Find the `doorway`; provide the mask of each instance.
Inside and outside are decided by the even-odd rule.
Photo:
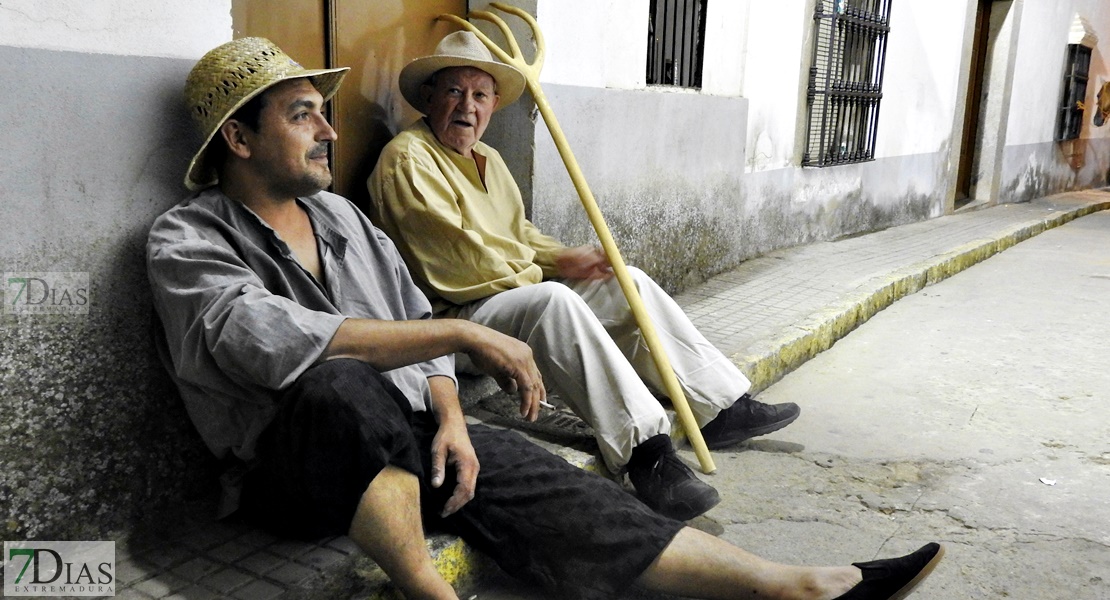
[[[1010,91],[1012,84],[1014,51],[1020,5],[1012,0],[978,0],[974,28],[974,32],[965,106],[961,145],[952,211],[997,203],[999,175],[1005,140]]]
[[[974,163],[975,143],[982,103],[983,83],[983,73],[987,54],[986,47],[989,34],[988,28],[993,0],[979,0],[976,12],[971,63],[965,107],[961,152],[957,174],[956,191],[954,206],[955,211],[962,208],[972,201],[973,181],[972,168]]]

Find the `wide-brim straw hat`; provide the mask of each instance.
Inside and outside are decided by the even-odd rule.
[[[414,108],[426,114],[427,108],[421,93],[421,86],[427,82],[433,74],[442,69],[452,67],[473,67],[486,72],[494,78],[500,99],[495,111],[511,104],[521,96],[526,84],[525,76],[516,68],[496,60],[488,49],[471,31],[457,31],[446,36],[440,41],[432,55],[414,59],[403,68],[399,77],[399,87],[403,96]]]
[[[218,172],[206,160],[210,143],[226,120],[249,101],[277,83],[292,79],[307,77],[326,101],[335,94],[349,68],[305,69],[268,39],[255,37],[235,39],[212,50],[200,59],[188,76],[185,91],[187,108],[204,136],[204,142],[189,164],[184,184],[191,190],[196,190],[218,183]]]

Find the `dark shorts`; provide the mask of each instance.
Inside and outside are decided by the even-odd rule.
[[[625,589],[650,565],[682,527],[682,523],[658,515],[612,481],[577,468],[511,432],[471,424],[469,434],[480,463],[476,497],[446,520],[437,516],[455,486],[450,476],[438,490],[429,486],[430,446],[437,427],[430,413],[413,413],[399,390],[365,363],[352,360],[333,360],[308,370],[283,397],[281,411],[259,442],[261,465],[247,476],[242,504],[245,517],[284,536],[311,538],[346,534],[362,493],[385,465],[394,465],[416,474],[421,482],[421,499],[425,528],[457,534],[471,546],[493,557],[507,573],[545,586],[560,598],[610,598]]]

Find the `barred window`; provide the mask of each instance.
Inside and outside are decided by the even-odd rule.
[[[1079,138],[1084,113],[1083,104],[1086,94],[1090,62],[1092,53],[1091,48],[1080,44],[1068,44],[1064,75],[1064,82],[1060,106],[1058,111],[1055,134],[1055,141],[1063,141]]]
[[[891,0],[817,0],[814,16],[815,33],[807,97],[808,123],[802,165],[819,167],[873,161],[884,70]]]
[[[669,85],[680,87],[701,88],[705,30],[705,20],[707,0],[651,0],[649,11],[648,52],[646,83],[650,84]]]

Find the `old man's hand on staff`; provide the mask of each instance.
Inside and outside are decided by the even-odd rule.
[[[566,249],[555,258],[555,265],[561,277],[576,280],[603,280],[611,278],[614,273],[608,258],[602,249],[594,246],[581,246]]]

